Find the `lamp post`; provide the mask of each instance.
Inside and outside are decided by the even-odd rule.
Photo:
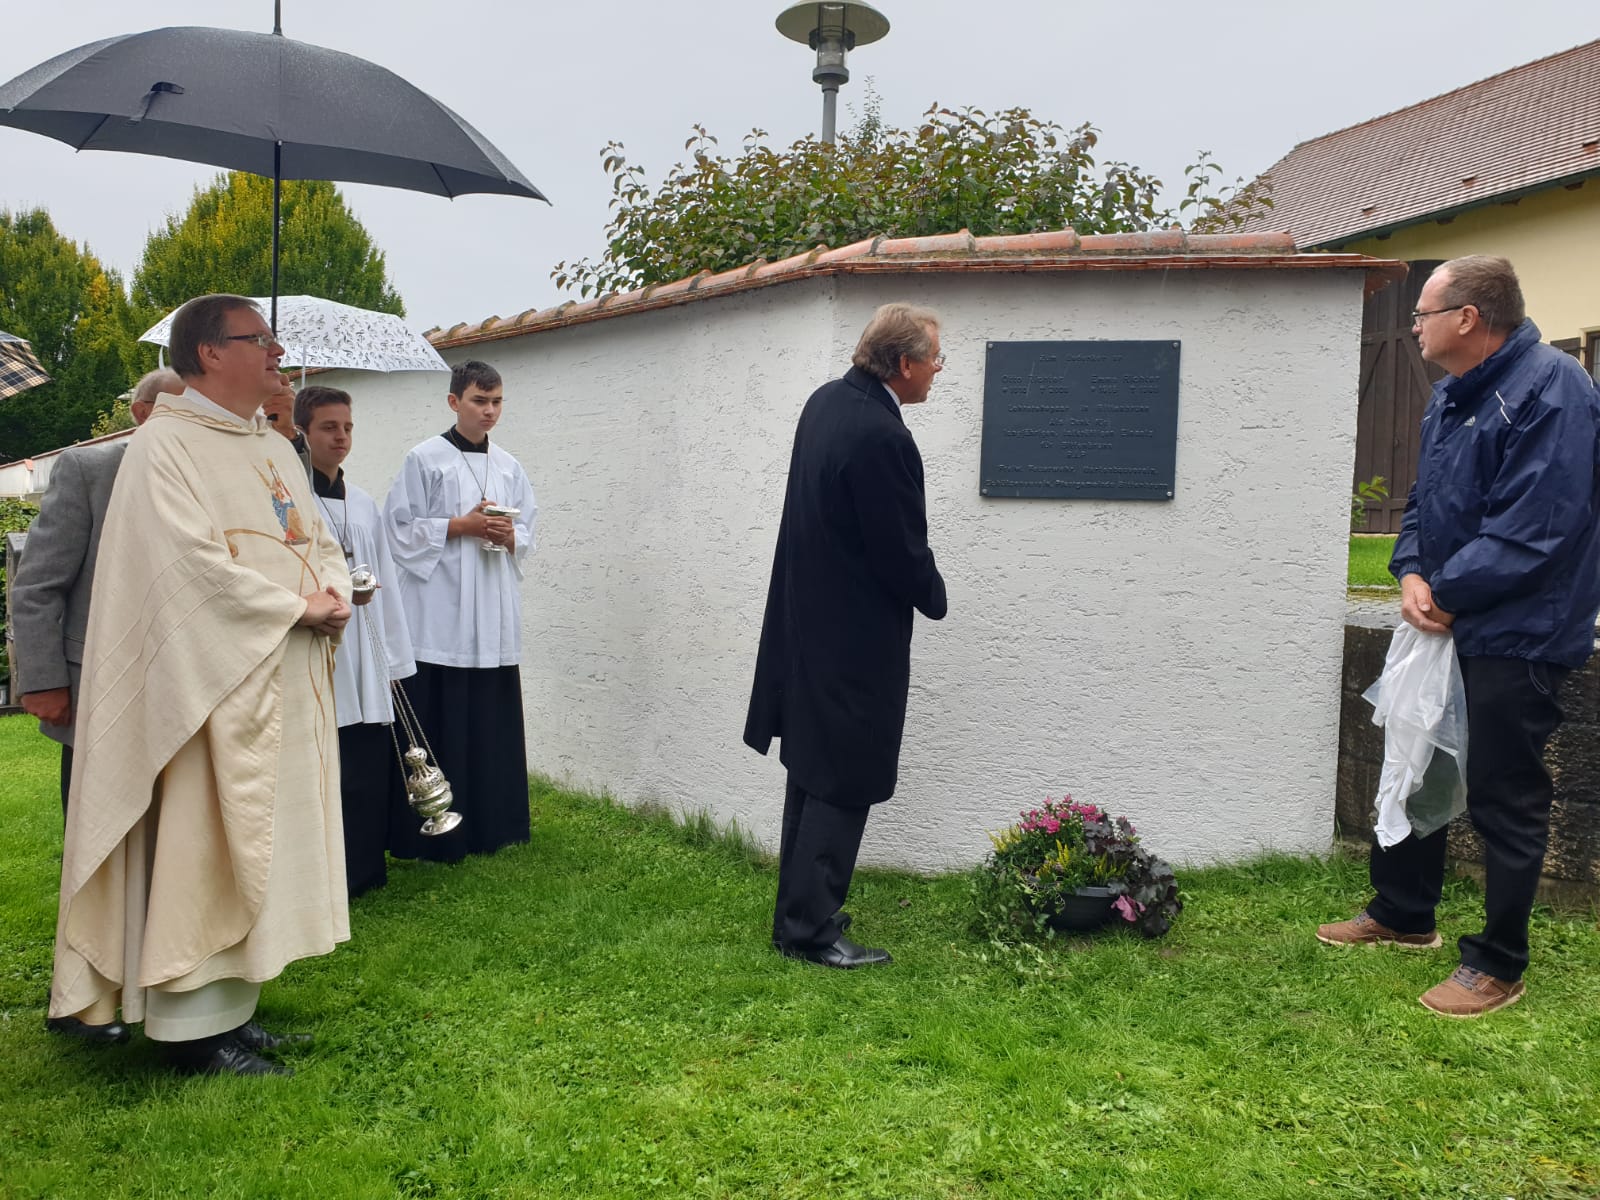
[[[845,59],[849,50],[881,39],[889,32],[889,20],[869,5],[851,0],[844,2],[815,2],[808,3],[797,3],[784,10],[776,20],[776,28],[785,38],[807,44],[818,53],[812,79],[821,86],[823,94],[822,142],[832,145],[835,141],[836,108],[838,88],[850,78]]]

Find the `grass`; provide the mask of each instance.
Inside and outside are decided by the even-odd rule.
[[[1352,588],[1397,590],[1398,586],[1388,569],[1396,538],[1392,535],[1350,535],[1348,585]]]
[[[1163,942],[1115,933],[1051,949],[1057,977],[1029,982],[993,961],[967,931],[963,880],[863,870],[851,898],[859,932],[897,955],[887,970],[838,974],[778,958],[767,944],[774,876],[738,839],[717,838],[704,818],[683,825],[534,783],[532,844],[454,867],[398,864],[387,888],[353,905],[353,941],[327,958],[295,964],[263,993],[263,1022],[318,1035],[291,1080],[186,1079],[165,1072],[147,1040],[108,1050],[64,1044],[43,1032],[59,847],[54,751],[23,718],[0,719],[0,865],[0,1194],[9,1197],[875,1197],[1518,1197],[1577,1198],[1600,1194],[1600,935],[1592,918],[1535,917],[1528,999],[1481,1022],[1442,1021],[1414,1002],[1453,965],[1452,954],[1321,947],[1310,928],[1359,905],[1365,881],[1359,862],[1279,859],[1183,874],[1188,908]],[[1452,881],[1440,917],[1448,936],[1472,928],[1481,904],[1471,886]]]

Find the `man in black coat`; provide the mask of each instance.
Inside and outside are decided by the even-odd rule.
[[[859,945],[844,936],[851,918],[842,911],[870,807],[893,796],[907,703],[913,609],[936,621],[947,612],[946,589],[928,544],[922,460],[901,415],[901,406],[923,402],[942,363],[937,316],[927,309],[892,303],[879,309],[860,338],[849,373],[812,394],[797,427],[744,740],[763,755],[777,736],[787,777],[772,944],[784,954],[839,969],[890,962],[887,952]]]

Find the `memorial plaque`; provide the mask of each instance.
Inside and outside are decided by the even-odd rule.
[[[1173,341],[988,342],[985,371],[980,492],[988,497],[1168,500],[1174,496],[1180,342]]]

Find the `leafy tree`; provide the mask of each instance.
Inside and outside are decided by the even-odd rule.
[[[144,352],[135,341],[140,330],[119,274],[103,267],[92,253],[61,235],[43,209],[15,214],[0,211],[0,328],[29,340],[52,382],[0,403],[0,461],[22,457],[71,443],[88,435],[95,417],[135,380],[146,362],[154,365],[154,349]]]
[[[762,258],[776,261],[824,243],[837,248],[876,234],[920,236],[970,229],[975,236],[1034,232],[1070,226],[1085,234],[1136,231],[1185,222],[1198,231],[1235,227],[1270,200],[1255,183],[1220,186],[1221,169],[1204,153],[1186,168],[1185,194],[1174,208],[1160,201],[1162,181],[1128,163],[1096,160],[1098,132],[1087,123],[1071,131],[1019,107],[994,114],[932,106],[916,130],[886,128],[870,95],[863,119],[833,147],[808,136],[783,149],[772,147],[764,130],[752,130],[736,158],[717,153],[717,139],[698,124],[684,148],[692,153],[652,191],[642,166],[628,162],[618,141],[603,149],[602,169],[613,178],[607,250],[599,259],[557,263],[550,275],[557,285],[593,295],[675,280],[706,270],[717,273]]]
[[[263,297],[271,292],[272,181],[245,172],[228,172],[203,189],[197,188],[184,215],[170,217],[148,240],[133,282],[133,302],[152,322],[193,296],[220,291]],[[317,181],[287,181],[282,184],[281,199],[279,295],[310,294],[372,310],[404,315],[403,303],[387,276],[385,258],[332,183]]]
[[[126,398],[118,397],[109,408],[101,412],[96,418],[90,430],[90,436],[98,438],[119,431],[133,428],[135,424],[131,411],[131,402]]]

